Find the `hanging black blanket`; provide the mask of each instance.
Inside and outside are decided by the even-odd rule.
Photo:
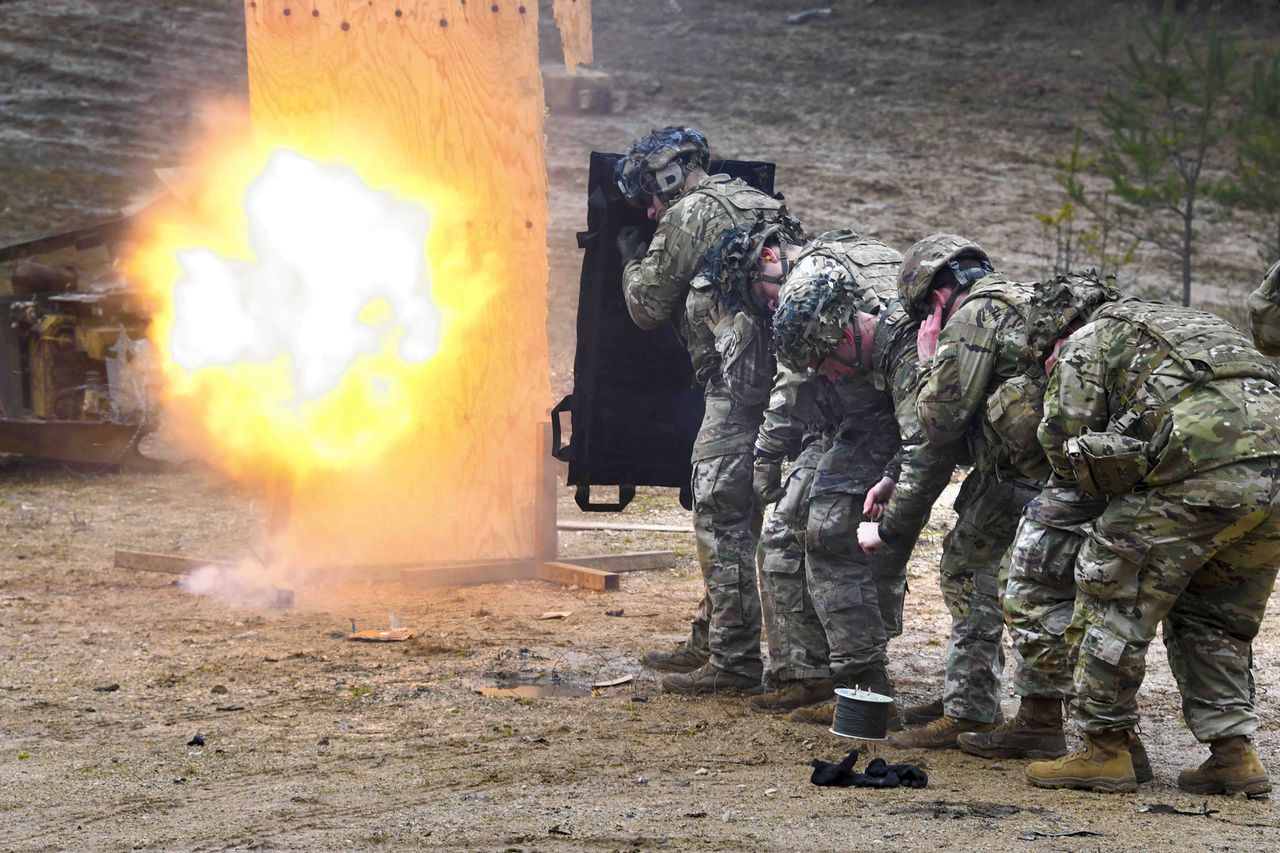
[[[620,227],[639,226],[648,240],[654,230],[644,211],[631,208],[620,195],[613,180],[614,166],[620,155],[592,152],[588,188],[587,230],[578,234],[578,245],[585,250],[580,281],[573,391],[553,409],[554,456],[569,463],[568,483],[575,486],[578,506],[588,511],[619,511],[628,504],[637,485],[680,487],[682,503],[689,508],[690,459],[693,441],[703,415],[703,393],[694,386],[689,354],[671,324],[646,333],[631,321],[622,293],[622,262],[615,243]],[[773,192],[774,164],[736,161],[711,161],[709,172],[731,174],[766,192]],[[591,502],[590,488],[599,484],[619,487],[618,502]],[[572,436],[568,445],[560,446],[559,415],[563,412],[571,414]]]

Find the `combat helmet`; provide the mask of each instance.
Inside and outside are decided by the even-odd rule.
[[[1270,267],[1258,289],[1260,292],[1274,296],[1280,296],[1280,260]]]
[[[710,161],[708,142],[702,134],[692,128],[680,126],[670,126],[651,133],[635,141],[615,166],[615,178],[619,191],[632,206],[643,208],[647,206],[651,197],[657,196],[668,206],[683,195],[688,174],[696,168],[706,169]]]
[[[1099,278],[1095,271],[1060,276],[1036,288],[1032,296],[1027,332],[1027,346],[1029,358],[1040,364],[1049,354],[1057,340],[1087,322],[1096,308],[1105,303],[1120,300],[1121,294],[1114,282],[1114,276]]]
[[[858,292],[848,279],[824,272],[787,281],[780,290],[779,303],[773,317],[773,335],[778,361],[794,371],[805,372],[832,353],[842,342],[845,328],[854,320],[858,305]]]
[[[751,299],[752,286],[759,279],[782,285],[790,269],[785,247],[789,244],[805,244],[806,237],[801,223],[783,207],[773,210],[757,210],[754,220],[726,230],[706,251],[701,272],[721,293],[727,308],[731,310],[746,310],[758,314],[765,310]],[[760,273],[761,251],[772,240],[778,241],[782,269],[779,277],[765,276]]]
[[[916,243],[906,254],[898,279],[898,293],[901,304],[911,318],[919,323],[930,313],[928,296],[936,273],[944,267],[950,267],[957,282],[957,293],[965,290],[975,282],[993,271],[989,257],[977,243],[962,236],[950,234],[934,234]],[[959,260],[972,257],[981,263],[979,267],[963,270],[959,269]]]

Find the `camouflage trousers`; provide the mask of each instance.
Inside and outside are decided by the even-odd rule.
[[[1104,509],[1106,501],[1094,499],[1074,487],[1052,481],[1026,506],[1014,538],[1007,574],[1002,572],[1000,579],[1001,602],[1015,660],[1014,692],[1023,697],[1067,698],[1073,695],[1072,680],[1076,650],[1068,644],[1067,635],[1074,608],[1076,593],[1074,574],[1076,556],[1084,540],[1084,527]]]
[[[830,676],[853,684],[862,671],[886,666],[888,638],[901,634],[907,562],[916,536],[904,536],[892,547],[869,557],[857,545],[856,534],[869,477],[877,479],[887,456],[873,452],[860,479],[866,482],[861,491],[822,490],[823,477],[808,466],[815,463],[802,455],[788,476],[787,491],[766,523],[760,550],[760,585],[771,677],[774,682]],[[811,480],[820,485],[815,493]]]
[[[752,676],[761,676],[762,666],[760,648],[761,626],[760,601],[756,578],[755,556],[762,515],[752,486],[753,460],[751,450],[696,460],[693,465],[692,489],[696,546],[704,581],[704,596],[691,627],[690,647],[708,652],[711,663],[719,668]]]
[[[947,716],[991,723],[999,709],[1000,685],[1004,661],[1001,641],[1004,623],[998,591],[998,578],[1006,561],[1023,508],[1039,490],[1019,482],[1001,481],[976,469],[965,480],[956,499],[957,523],[944,540],[939,584],[952,621],[946,660],[943,705]]]
[[[1206,471],[1184,481],[1114,497],[1093,525],[1078,557],[1075,571],[1078,594],[1071,632],[1079,637],[1079,654],[1074,673],[1077,720],[1087,733],[1132,728],[1138,721],[1137,693],[1144,677],[1146,652],[1161,622],[1170,665],[1181,692],[1183,716],[1195,737],[1202,742],[1251,733],[1257,728],[1249,654],[1280,566],[1280,459],[1269,458],[1231,464]]]

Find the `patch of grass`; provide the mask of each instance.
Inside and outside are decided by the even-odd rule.
[[[26,760],[31,757],[30,753],[23,751],[19,751],[16,756],[18,760]]]
[[[372,687],[368,685],[355,685],[348,688],[349,691],[353,697],[360,698],[367,696],[372,695],[373,691]]]

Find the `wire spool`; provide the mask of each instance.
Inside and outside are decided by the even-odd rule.
[[[831,733],[842,737],[865,740],[882,741],[887,740],[888,711],[894,699],[884,695],[860,689],[836,688],[836,703]]]

